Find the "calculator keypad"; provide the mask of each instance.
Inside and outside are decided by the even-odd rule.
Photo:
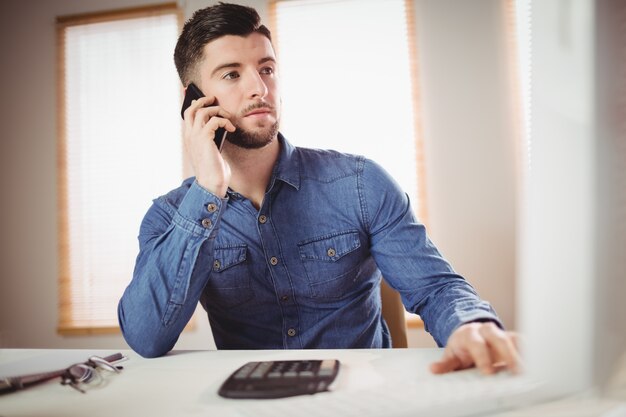
[[[336,377],[339,367],[339,360],[284,360],[280,361],[272,361],[250,362],[237,369],[224,383],[219,390],[219,395],[229,398],[277,398],[321,392],[326,390]]]

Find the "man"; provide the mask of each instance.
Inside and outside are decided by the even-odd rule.
[[[423,226],[416,221],[406,196],[382,168],[364,157],[294,147],[278,132],[281,110],[277,64],[269,30],[262,25],[255,9],[224,3],[197,11],[185,25],[175,48],[175,62],[183,85],[196,84],[206,96],[193,102],[184,113],[184,140],[195,174],[179,188],[155,200],[142,222],[139,238],[140,250],[133,278],[119,303],[119,322],[128,344],[143,357],[160,356],[171,350],[200,300],[208,315],[218,349],[327,348],[389,348],[392,342],[381,314],[380,283],[383,276],[401,295],[406,308],[420,315],[439,346],[446,346],[443,357],[430,368],[437,373],[477,366],[486,374],[504,366],[516,372],[519,360],[512,334],[504,331],[490,304],[480,300],[471,286],[450,267],[427,237]],[[218,127],[228,131],[221,154],[213,141]]]

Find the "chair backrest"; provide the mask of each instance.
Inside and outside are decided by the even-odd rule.
[[[391,334],[393,348],[408,348],[407,335],[407,328],[405,316],[405,310],[399,293],[388,285],[383,278],[381,285],[382,315],[388,326]]]

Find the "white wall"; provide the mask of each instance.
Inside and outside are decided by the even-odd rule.
[[[418,51],[421,63],[420,71],[427,174],[429,221],[432,238],[457,269],[475,285],[483,297],[492,302],[508,326],[514,326],[515,181],[513,136],[507,113],[508,101],[503,74],[503,55],[502,16],[498,0],[457,1],[453,0],[415,0]],[[95,3],[76,0],[3,0],[0,4],[0,49],[2,55],[0,125],[0,189],[2,193],[0,224],[0,347],[126,348],[121,335],[64,337],[56,334],[57,312],[56,131],[55,16],[163,2],[158,0],[101,0]],[[181,336],[178,348],[208,348],[213,346],[206,318],[201,314],[196,320],[197,328]],[[209,5],[212,1],[188,0],[180,3],[188,18],[195,9]],[[263,0],[240,2],[256,7],[267,23],[267,9]],[[409,337],[414,346],[428,344],[419,333],[413,332]]]
[[[428,222],[431,238],[457,270],[476,287],[481,296],[492,303],[508,328],[515,326],[515,279],[516,153],[515,135],[510,111],[512,100],[508,87],[507,54],[504,33],[504,1],[492,0],[417,0],[415,4],[417,46],[420,63],[422,114],[427,177]]]

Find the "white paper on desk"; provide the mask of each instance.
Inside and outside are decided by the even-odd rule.
[[[412,399],[402,395],[402,390],[398,390],[396,393],[387,391],[381,387],[377,389],[372,389],[357,391],[335,391],[275,400],[258,400],[247,402],[235,402],[230,410],[232,416],[243,417],[275,417],[279,415],[287,415],[291,417],[327,417],[331,416],[354,417],[376,417],[392,415],[391,405],[394,409],[409,409]]]
[[[369,353],[364,353],[359,355],[355,355],[347,362],[341,364],[340,371],[336,379],[329,389],[332,391],[358,391],[370,389],[375,389],[385,383],[385,379],[380,373],[376,371],[371,362],[376,355]]]

